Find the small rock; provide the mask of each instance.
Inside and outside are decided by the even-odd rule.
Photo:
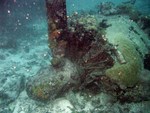
[[[61,98],[61,99],[56,100],[54,104],[53,111],[53,113],[72,113],[71,109],[73,109],[73,105],[71,104],[69,100]]]

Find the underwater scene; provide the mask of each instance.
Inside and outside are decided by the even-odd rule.
[[[0,0],[0,113],[150,113],[150,0]]]

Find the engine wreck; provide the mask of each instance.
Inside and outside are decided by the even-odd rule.
[[[114,97],[121,102],[132,102],[132,101],[136,102],[141,101],[145,94],[142,83],[140,79],[141,74],[143,69],[143,61],[144,55],[148,53],[148,44],[146,47],[146,40],[137,37],[136,41],[132,38],[132,34],[137,35],[133,30],[127,29],[129,34],[124,35],[124,31],[117,32],[121,29],[117,26],[115,18],[124,18],[114,16],[112,21],[110,18],[100,17],[88,14],[81,14],[75,13],[69,16],[67,16],[65,0],[46,0],[47,13],[48,21],[48,37],[49,46],[52,55],[51,64],[49,67],[42,68],[37,74],[28,81],[26,86],[26,90],[29,96],[33,99],[42,101],[46,102],[62,96],[71,90],[71,91],[76,92],[84,92],[96,95],[100,92],[106,92],[110,94]],[[137,43],[140,40],[144,40],[143,45],[143,49],[140,49]],[[113,27],[118,27],[118,29],[113,31],[112,36],[108,29],[113,29]],[[149,99],[148,95],[145,100]],[[141,33],[141,31],[138,32]]]

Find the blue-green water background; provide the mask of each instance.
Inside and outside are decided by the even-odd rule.
[[[45,0],[1,0],[0,3],[0,31],[1,33],[5,33],[5,35],[9,35],[10,32],[12,34],[10,35],[15,35],[14,37],[15,39],[19,37],[19,38],[26,35],[26,32],[34,32],[30,29],[26,29],[25,26],[25,25],[30,24],[37,20],[45,21],[45,27],[47,27],[46,22],[47,19],[46,14]],[[116,5],[121,3],[122,2],[129,1],[127,0],[66,0],[67,4],[67,11],[68,15],[72,14],[74,12],[83,10],[86,11],[92,10],[97,11],[97,5],[101,3],[101,2],[105,2],[109,1],[115,3]],[[144,14],[146,14],[146,15],[150,14],[150,0],[136,0],[135,7]],[[17,31],[13,29],[17,27]],[[18,35],[17,37],[15,36]],[[44,30],[46,30],[45,28]],[[24,36],[23,38],[25,38]]]

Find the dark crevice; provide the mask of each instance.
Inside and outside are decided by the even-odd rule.
[[[150,53],[148,54],[146,54],[144,60],[144,68],[150,70]]]

